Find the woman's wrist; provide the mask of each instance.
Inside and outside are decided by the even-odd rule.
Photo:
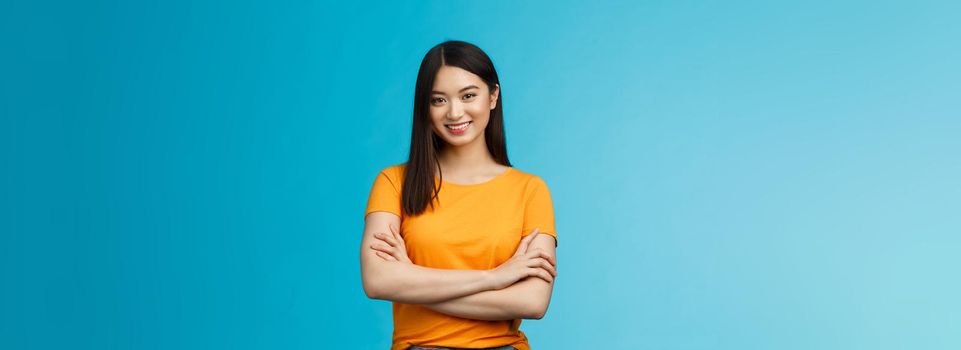
[[[494,290],[498,289],[495,271],[493,270],[481,270],[482,279],[482,283],[485,291],[490,290]]]

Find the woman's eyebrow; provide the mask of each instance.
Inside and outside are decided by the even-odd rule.
[[[470,89],[475,89],[479,88],[475,85],[472,85],[465,87],[460,90],[459,91],[459,92],[463,92]],[[442,92],[436,91],[432,91],[432,94],[437,94],[444,95],[444,93]]]

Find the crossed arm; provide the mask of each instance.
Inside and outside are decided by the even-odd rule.
[[[525,237],[512,258],[494,270],[455,270],[426,268],[411,263],[406,254],[406,248],[402,238],[395,228],[400,226],[400,218],[391,213],[374,212],[367,215],[361,249],[361,271],[364,290],[370,298],[422,305],[436,311],[457,317],[484,320],[538,319],[543,317],[549,305],[555,274],[555,241],[552,236],[533,233]]]

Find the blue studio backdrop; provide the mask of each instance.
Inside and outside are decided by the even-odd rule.
[[[547,317],[522,324],[535,349],[961,349],[961,236],[961,44],[961,5],[954,1],[646,1],[642,2],[454,1],[393,2],[145,1],[74,2],[5,0],[0,11],[0,349],[387,349],[392,331],[390,303],[366,299],[360,283],[358,250],[368,192],[378,170],[407,160],[414,81],[420,60],[430,47],[449,38],[476,43],[492,57],[501,77],[509,155],[516,168],[542,176],[552,190],[559,238],[559,276]]]

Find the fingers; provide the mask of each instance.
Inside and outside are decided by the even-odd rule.
[[[406,251],[406,246],[403,238],[399,231],[399,228],[389,224],[389,228],[391,233],[394,237],[395,241],[397,245],[395,245],[401,249],[399,250]]]
[[[531,268],[528,275],[532,277],[536,277],[541,279],[549,283],[553,282],[554,278],[550,273],[543,269],[539,268]]]
[[[531,233],[526,236],[524,236],[521,242],[521,245],[525,247],[530,244],[535,236],[539,233],[539,229],[534,229]]]
[[[371,244],[370,247],[372,249],[377,253],[383,253],[388,255],[392,257],[396,261],[409,261],[405,252],[399,248],[387,246],[382,244]]]
[[[549,272],[552,276],[556,277],[557,273],[556,268],[545,259],[541,258],[536,258],[529,261],[528,267],[541,268]]]
[[[551,264],[556,266],[556,261],[555,257],[541,249],[535,249],[528,252],[527,255],[530,259],[537,258],[541,258],[545,259],[551,263]]]
[[[380,251],[376,251],[376,255],[381,258],[388,261],[397,261],[397,259],[390,255],[382,252]]]
[[[530,245],[533,241],[535,237],[539,234],[540,234],[539,228],[535,228],[532,232],[532,233],[528,235],[528,239],[526,243],[525,249],[528,249]]]
[[[379,251],[384,252],[388,254],[392,254],[395,249],[396,248],[392,247],[382,244],[375,243],[370,245],[370,248],[376,251]]]
[[[527,235],[522,238],[514,255],[518,255],[525,254],[530,244],[533,240],[535,236],[539,233],[539,229],[535,228],[532,233]]]
[[[394,237],[395,241],[397,241],[401,243],[399,244],[403,244],[403,238],[400,234],[398,229],[393,225],[389,225],[388,227],[392,236]]]
[[[374,233],[374,237],[381,240],[385,242],[389,245],[393,247],[394,247],[398,246],[398,242],[394,239],[393,235],[389,235],[382,233]]]

